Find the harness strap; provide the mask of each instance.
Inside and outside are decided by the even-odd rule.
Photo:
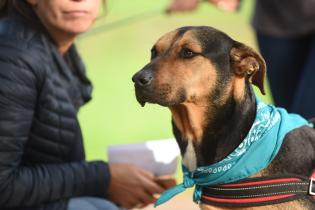
[[[249,207],[267,205],[286,202],[289,201],[307,197],[314,201],[315,201],[315,174],[314,172],[310,178],[294,175],[270,176],[266,177],[248,178],[237,182],[226,184],[203,187],[201,201],[203,203],[218,206],[231,207],[229,206],[240,207]]]
[[[311,195],[315,200],[315,170],[314,170],[310,178],[309,193],[308,191],[309,195]]]

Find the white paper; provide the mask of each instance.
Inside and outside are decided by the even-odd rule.
[[[168,139],[164,140],[160,140],[148,141],[144,143],[138,144],[112,145],[108,147],[108,157],[109,163],[126,163],[135,165],[150,171],[157,176],[170,175],[174,175],[176,171],[178,158],[180,153],[180,151],[175,139]]]

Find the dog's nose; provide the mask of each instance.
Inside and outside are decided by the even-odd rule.
[[[139,72],[132,77],[132,81],[136,84],[142,86],[146,86],[150,85],[153,79],[152,73],[149,71],[141,71]]]

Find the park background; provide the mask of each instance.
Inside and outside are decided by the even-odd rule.
[[[164,12],[170,0],[107,0],[107,4],[97,21],[92,30],[80,36],[76,43],[87,68],[87,73],[94,86],[93,99],[79,111],[79,119],[83,131],[87,160],[107,160],[107,146],[115,144],[140,143],[148,140],[172,138],[171,119],[170,111],[166,108],[155,105],[147,104],[143,109],[137,102],[134,95],[134,88],[131,79],[133,74],[142,68],[149,60],[151,47],[161,35],[180,27],[190,25],[205,25],[214,27],[225,32],[233,38],[250,46],[257,50],[257,46],[254,32],[250,24],[254,1],[250,0],[243,0],[240,10],[235,13],[224,12],[207,3],[202,3],[196,11],[189,13],[175,14],[169,15]],[[271,95],[269,89],[263,100],[271,103]],[[180,171],[176,177],[180,179]]]

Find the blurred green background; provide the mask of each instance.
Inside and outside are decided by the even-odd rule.
[[[257,49],[254,33],[250,26],[250,19],[254,2],[250,0],[244,0],[241,9],[238,13],[229,13],[221,11],[206,3],[202,4],[196,12],[184,14],[168,15],[163,13],[170,0],[107,0],[106,15],[99,18],[92,31],[80,37],[77,41],[78,48],[87,67],[88,74],[94,85],[93,100],[81,109],[79,116],[85,141],[85,146],[88,159],[107,159],[107,146],[113,144],[138,143],[146,140],[172,138],[171,125],[171,116],[168,109],[154,105],[147,105],[142,109],[134,97],[134,88],[131,79],[132,75],[143,67],[149,60],[151,47],[160,36],[167,32],[183,26],[192,25],[209,25],[224,31],[233,38]],[[269,90],[265,100],[270,101],[270,95]]]

